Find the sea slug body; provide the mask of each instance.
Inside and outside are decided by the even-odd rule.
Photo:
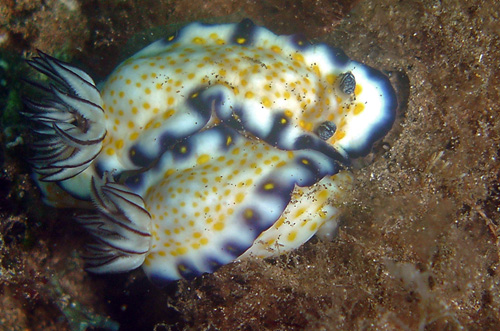
[[[341,170],[353,158],[366,155],[375,141],[383,137],[393,125],[397,103],[394,91],[387,77],[379,71],[349,59],[342,51],[324,44],[311,44],[299,36],[279,36],[244,19],[241,23],[213,25],[192,23],[171,36],[153,43],[118,66],[98,91],[91,77],[82,71],[42,53],[28,63],[52,79],[52,85],[31,84],[47,92],[48,98],[40,100],[26,100],[26,114],[33,122],[35,132],[41,137],[34,145],[33,169],[46,202],[56,207],[88,207],[89,211],[77,218],[96,238],[96,243],[89,245],[88,270],[99,273],[127,271],[142,266],[149,277],[156,283],[195,276],[249,255],[265,257],[292,250],[305,242],[318,231],[335,228],[338,215],[337,207],[351,182],[350,174]]]

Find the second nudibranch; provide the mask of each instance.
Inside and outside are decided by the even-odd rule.
[[[126,271],[143,265],[148,275],[157,282],[198,275],[246,255],[269,256],[298,247],[321,228],[327,233],[336,227],[337,211],[344,190],[349,186],[350,176],[338,170],[351,159],[367,154],[374,142],[384,136],[393,124],[397,104],[394,91],[387,77],[379,71],[349,59],[342,51],[323,44],[312,45],[299,36],[279,36],[246,20],[236,24],[209,25],[198,23],[189,24],[175,34],[152,44],[122,63],[109,77],[99,92],[90,76],[78,69],[42,53],[30,62],[33,67],[50,77],[54,83],[48,86],[33,83],[50,96],[40,101],[25,100],[31,111],[26,114],[35,124],[34,130],[41,138],[34,145],[33,165],[46,202],[57,207],[81,206],[92,200],[95,210],[79,219],[96,237],[98,243],[91,246],[92,255],[87,259],[89,270],[96,272]]]

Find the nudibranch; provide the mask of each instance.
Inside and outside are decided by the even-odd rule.
[[[244,19],[241,23],[212,25],[191,23],[172,35],[153,43],[119,65],[99,90],[90,76],[81,70],[42,53],[28,63],[52,79],[52,84],[30,83],[47,93],[41,100],[25,100],[34,131],[40,137],[34,144],[33,169],[46,203],[56,207],[88,207],[88,211],[78,217],[78,221],[95,236],[96,242],[88,246],[87,269],[97,273],[128,271],[141,266],[155,283],[193,277],[249,255],[264,257],[281,254],[300,246],[318,232],[326,235],[335,230],[339,213],[337,208],[352,179],[343,168],[354,158],[368,154],[375,141],[383,137],[393,125],[397,104],[395,93],[388,79],[382,72],[350,59],[340,50],[324,44],[312,44],[299,35],[279,36]]]

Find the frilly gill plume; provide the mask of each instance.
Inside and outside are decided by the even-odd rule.
[[[123,185],[115,183],[112,175],[106,172],[102,181],[93,177],[91,181],[91,198],[96,207],[96,213],[77,216],[77,220],[97,239],[97,243],[88,245],[87,270],[97,273],[129,271],[138,267],[142,264],[151,246],[151,217],[144,204],[144,200]]]
[[[92,79],[82,71],[66,64],[39,51],[39,56],[28,62],[34,68],[50,77],[57,86],[52,84],[45,86],[30,82],[34,86],[47,94],[39,103],[25,98],[24,102],[29,110],[23,114],[35,123],[34,132],[39,135],[41,139],[32,145],[37,155],[31,160],[35,169],[44,181],[60,181],[73,177],[86,169],[100,153],[106,132],[101,96]]]

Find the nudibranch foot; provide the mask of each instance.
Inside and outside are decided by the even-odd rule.
[[[106,132],[101,97],[92,79],[82,71],[47,55],[39,51],[39,56],[28,62],[31,66],[50,77],[59,86],[51,85],[47,87],[35,83],[31,84],[46,93],[46,98],[36,103],[25,98],[24,102],[31,111],[23,113],[35,124],[34,132],[39,135],[41,140],[33,144],[34,151],[39,155],[32,158],[34,169],[40,174],[43,181],[59,181],[74,177],[89,167],[89,166],[100,153]]]
[[[77,221],[83,225],[96,239],[97,243],[88,246],[88,251],[90,255],[86,257],[86,269],[95,273],[118,272],[128,271],[136,268],[143,264],[145,258],[151,247],[151,217],[144,204],[144,200],[125,186],[115,183],[110,173],[105,173],[102,181],[93,177],[91,183],[91,198],[98,210],[92,214],[83,214],[77,217]]]

